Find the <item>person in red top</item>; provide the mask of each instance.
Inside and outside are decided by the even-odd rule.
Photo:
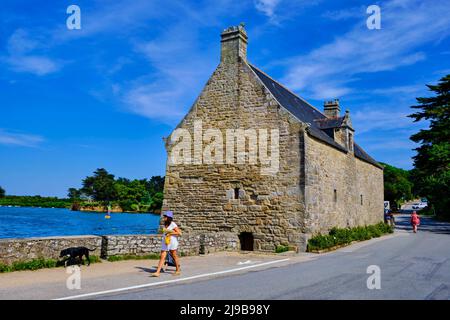
[[[420,226],[420,220],[419,216],[418,216],[416,211],[413,211],[412,216],[411,214],[411,219],[410,221],[413,228],[413,232],[416,233],[417,233],[417,228],[419,224]]]

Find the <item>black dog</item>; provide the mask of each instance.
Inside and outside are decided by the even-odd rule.
[[[67,258],[64,262],[65,262],[65,267],[67,267],[67,261],[72,262],[77,256],[79,259],[79,264],[80,266],[83,260],[83,255],[85,256],[87,261],[88,261],[88,267],[90,264],[89,251],[95,251],[95,249],[89,249],[85,247],[71,247],[73,248],[68,248],[61,251],[60,254],[60,258],[64,257],[68,257]]]

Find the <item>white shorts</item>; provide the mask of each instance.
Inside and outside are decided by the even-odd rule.
[[[168,251],[177,250],[178,246],[178,240],[176,236],[171,236],[171,240],[169,244],[170,245],[166,245],[164,240],[163,239],[162,244],[161,251]]]

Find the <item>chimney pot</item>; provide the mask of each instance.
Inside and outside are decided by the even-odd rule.
[[[339,117],[340,115],[340,110],[339,99],[335,99],[331,101],[325,101],[324,106],[324,111],[325,115],[329,118]]]

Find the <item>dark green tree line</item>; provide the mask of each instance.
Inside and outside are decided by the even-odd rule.
[[[386,201],[390,201],[391,205],[395,205],[399,206],[402,201],[413,199],[413,184],[411,180],[410,173],[409,171],[383,163],[382,164],[384,167],[384,198]]]
[[[425,196],[433,207],[437,215],[450,219],[450,107],[450,74],[440,79],[437,85],[427,85],[434,96],[417,98],[418,105],[410,107],[418,111],[408,116],[414,119],[414,122],[425,121],[429,123],[428,128],[423,129],[411,136],[411,140],[420,144],[414,157],[414,168],[412,172],[412,177],[415,188],[415,192],[421,196]]]

